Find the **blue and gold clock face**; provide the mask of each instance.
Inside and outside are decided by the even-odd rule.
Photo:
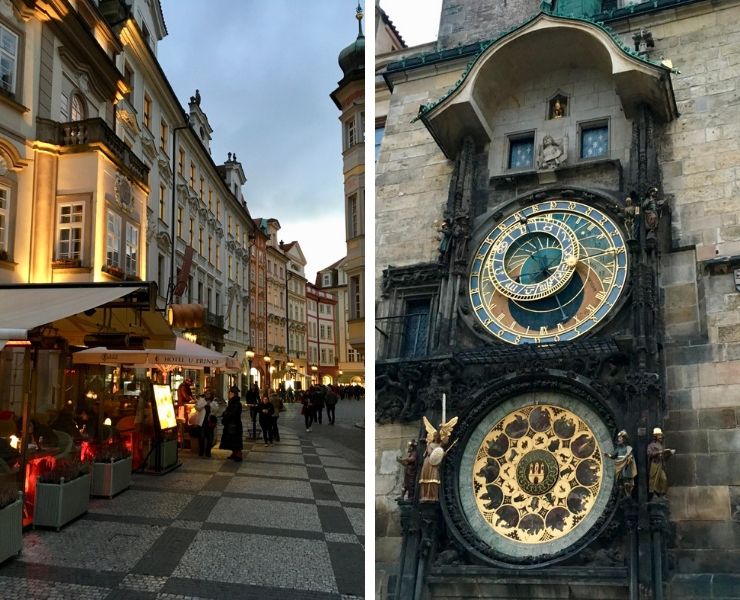
[[[508,343],[550,343],[575,339],[591,330],[603,320],[616,304],[625,287],[628,261],[624,238],[618,226],[601,210],[577,201],[558,199],[528,206],[504,219],[482,241],[473,260],[469,283],[471,305],[474,313],[487,332]]]

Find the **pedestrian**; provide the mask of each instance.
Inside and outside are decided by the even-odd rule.
[[[326,411],[330,426],[335,424],[335,410],[339,397],[335,390],[331,387],[328,387],[326,392],[325,399]]]
[[[280,442],[280,438],[278,426],[279,413],[284,410],[284,403],[280,394],[272,394],[270,397],[270,401],[273,406],[274,410],[272,417],[272,441],[276,442]]]
[[[194,409],[191,413],[189,419],[189,431],[191,439],[198,439],[198,456],[203,458],[206,454],[206,445],[207,435],[206,430],[209,429],[208,417],[210,412],[210,405],[205,396],[201,396],[196,401]]]
[[[302,406],[301,413],[304,417],[304,421],[307,432],[311,432],[311,428],[313,421],[313,408],[312,399],[314,390],[312,386],[302,397]]]
[[[275,411],[274,407],[270,400],[269,396],[265,394],[259,407],[259,420],[262,431],[265,447],[273,444],[273,415]]]
[[[196,402],[193,396],[192,387],[192,378],[188,377],[179,385],[177,393],[178,401],[178,407],[183,407],[187,404],[190,404]]]
[[[256,441],[256,435],[257,421],[259,409],[258,408],[260,401],[260,393],[258,383],[253,382],[246,395],[246,402],[250,410],[250,417],[252,421],[252,439]]]
[[[240,392],[238,387],[233,386],[229,389],[227,406],[222,416],[223,433],[220,444],[220,449],[232,450],[232,454],[227,457],[237,462],[242,462],[243,439],[242,441],[243,429],[241,421],[241,414],[242,408],[240,398]]]
[[[325,391],[325,387],[322,385],[317,385],[315,389],[314,400],[313,398],[314,414],[314,422],[318,422],[318,424],[322,424],[323,411],[324,405]]]

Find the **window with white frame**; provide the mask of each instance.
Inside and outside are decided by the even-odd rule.
[[[57,232],[56,259],[63,260],[82,260],[84,224],[84,202],[58,203],[57,224]]]
[[[349,283],[351,301],[350,308],[350,319],[358,319],[362,317],[362,297],[361,280],[359,275],[351,276]]]
[[[357,130],[355,122],[354,116],[344,122],[345,144],[345,149],[348,149],[358,143],[358,139]]]
[[[18,55],[19,39],[17,34],[0,24],[0,88],[11,94],[15,94],[16,90],[18,63]]]
[[[121,246],[121,237],[122,221],[121,216],[109,210],[107,214],[106,261],[106,267],[121,268],[121,256],[120,252]]]
[[[126,223],[125,259],[125,271],[127,274],[136,275],[138,274],[138,258],[139,236],[139,228],[131,223]]]
[[[4,186],[0,186],[0,252],[9,253],[8,233],[10,193],[10,189]]]
[[[70,99],[69,118],[70,121],[80,121],[87,118],[87,108],[85,100],[80,93],[76,92],[72,94]]]
[[[348,217],[347,221],[348,225],[348,237],[353,238],[358,236],[361,234],[361,230],[358,196],[357,192],[347,196],[347,211]]]

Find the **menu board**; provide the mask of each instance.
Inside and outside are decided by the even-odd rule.
[[[175,428],[177,425],[173,402],[171,389],[166,385],[153,385],[154,396],[159,426],[160,430]]]

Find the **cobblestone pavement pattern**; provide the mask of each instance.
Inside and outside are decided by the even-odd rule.
[[[0,565],[0,598],[9,600],[234,599],[350,600],[364,597],[364,524],[363,431],[351,425],[361,419],[364,402],[342,401],[337,409],[337,426],[315,425],[311,433],[305,432],[298,405],[289,405],[280,418],[281,442],[266,448],[261,440],[245,439],[244,462],[237,463],[224,459],[228,452],[214,449],[212,458],[199,458],[188,451],[180,451],[181,467],[163,476],[135,474],[131,488],[112,499],[91,499],[88,514],[58,532],[39,530],[25,532],[22,555]],[[251,435],[251,421],[243,411],[245,436]]]

